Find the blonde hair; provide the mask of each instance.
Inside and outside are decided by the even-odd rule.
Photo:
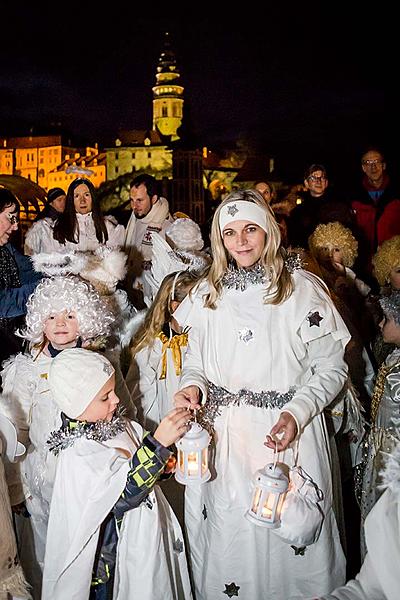
[[[318,225],[310,236],[308,241],[311,253],[318,259],[320,249],[326,246],[327,243],[337,246],[342,251],[343,259],[343,263],[345,267],[352,267],[357,256],[358,252],[358,243],[350,229],[336,221],[325,224]]]
[[[372,262],[374,269],[374,274],[381,287],[388,283],[390,272],[394,269],[400,266],[400,235],[396,235],[382,243],[373,257]]]
[[[130,344],[131,353],[133,357],[144,347],[152,347],[164,324],[170,322],[173,312],[171,304],[174,301],[181,302],[187,295],[193,287],[198,282],[198,278],[193,272],[185,271],[170,273],[164,278],[156,295],[148,311],[142,324],[137,331]]]
[[[216,303],[222,292],[222,278],[228,266],[229,254],[224,245],[219,223],[220,213],[223,207],[230,202],[239,201],[246,201],[254,203],[265,211],[268,231],[265,240],[265,245],[260,258],[260,264],[265,268],[266,274],[272,277],[267,284],[266,293],[264,300],[265,304],[279,304],[286,300],[293,292],[293,284],[291,276],[284,263],[284,251],[281,247],[281,236],[279,226],[275,219],[273,212],[260,193],[255,190],[248,189],[235,191],[229,194],[216,210],[213,219],[211,229],[211,250],[213,261],[207,273],[203,278],[207,280],[210,290],[204,297],[204,307],[216,309]],[[276,285],[276,289],[273,293],[269,293],[269,289],[274,289]]]

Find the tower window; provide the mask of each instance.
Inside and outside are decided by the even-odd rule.
[[[167,117],[168,115],[168,107],[164,105],[162,107],[162,117]]]

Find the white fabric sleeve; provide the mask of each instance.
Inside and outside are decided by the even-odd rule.
[[[149,356],[149,352],[148,348],[144,348],[138,352],[132,361],[126,378],[126,382],[131,395],[131,400],[137,410],[139,422],[144,423],[146,416],[152,409],[157,402],[157,373],[150,363]]]
[[[206,401],[208,386],[208,382],[205,376],[202,358],[202,353],[200,347],[198,331],[194,327],[189,330],[188,341],[188,345],[183,364],[183,368],[179,386],[179,390],[192,385],[198,386],[202,394],[202,404]]]
[[[33,224],[26,233],[24,247],[24,253],[29,256],[43,252],[51,252],[55,242],[53,239],[53,229],[50,220],[46,219],[42,219]]]
[[[292,400],[285,405],[284,411],[289,413],[296,419],[299,434],[313,417],[322,412],[335,398],[345,384],[347,376],[347,366],[343,358],[344,352],[342,340],[335,340],[331,334],[327,334],[309,341],[306,345],[309,362],[309,374],[307,382],[297,390]]]
[[[317,600],[384,600],[386,597],[382,589],[379,584],[379,581],[376,575],[373,562],[370,558],[369,554],[367,554],[359,573],[355,579],[349,581],[346,585],[336,589],[330,594],[322,596]]]
[[[125,233],[125,229],[123,225],[119,224],[109,217],[105,217],[105,222],[107,230],[108,236],[108,240],[106,245],[111,248],[118,248],[118,249],[122,247],[124,243]]]
[[[387,375],[387,383],[389,388],[389,392],[394,402],[400,403],[400,369],[395,371]]]

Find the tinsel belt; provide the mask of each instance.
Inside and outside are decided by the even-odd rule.
[[[216,417],[221,415],[221,408],[228,406],[250,406],[267,409],[274,408],[281,408],[292,399],[296,391],[296,387],[290,387],[288,391],[283,393],[273,390],[255,392],[245,389],[241,389],[235,393],[230,392],[224,388],[216,385],[208,381],[208,391],[207,400],[200,410],[199,419],[204,427],[211,432]]]

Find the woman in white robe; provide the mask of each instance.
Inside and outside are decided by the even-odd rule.
[[[64,253],[76,251],[85,252],[94,252],[98,247],[118,248],[122,246],[126,229],[116,222],[113,217],[102,215],[99,202],[96,198],[95,189],[90,180],[80,178],[73,181],[70,185],[67,192],[65,210],[60,215],[56,222],[49,218],[43,219],[33,224],[26,234],[24,250],[26,254],[31,255],[42,253]]]
[[[201,396],[203,422],[213,427],[212,479],[201,486],[187,486],[185,496],[185,515],[196,600],[212,600],[224,593],[229,597],[292,600],[325,593],[345,581],[345,562],[333,509],[331,463],[328,438],[323,411],[341,390],[346,380],[347,371],[343,356],[349,333],[320,280],[315,276],[300,269],[291,273],[284,263],[278,226],[271,211],[256,191],[242,190],[229,195],[216,210],[211,231],[213,264],[202,282],[173,314],[180,325],[190,327],[189,343],[182,374],[180,391],[174,396],[176,405],[198,410]],[[256,526],[245,518],[251,499],[251,482],[255,471],[274,460],[274,448],[280,451],[279,462],[293,467],[296,445],[298,449],[298,463],[324,493],[320,506],[325,516],[318,540],[314,544],[300,548],[282,540],[275,531]]]

